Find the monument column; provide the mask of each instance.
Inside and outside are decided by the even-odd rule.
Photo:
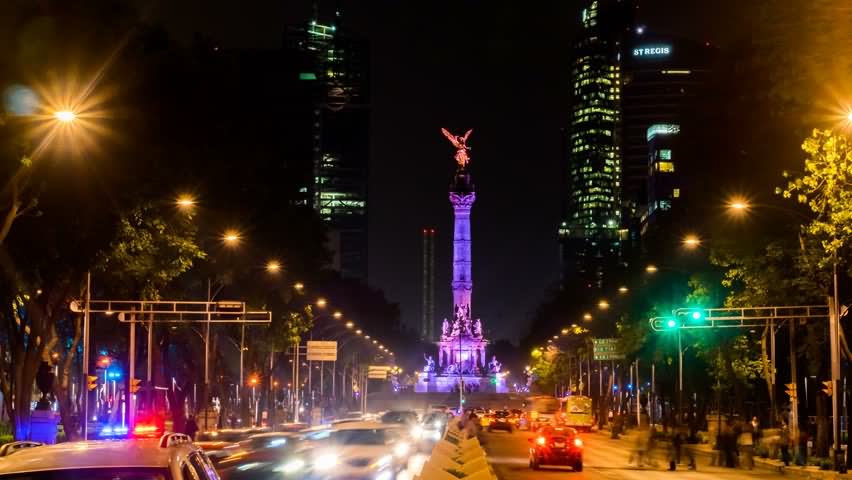
[[[454,210],[453,263],[453,276],[452,283],[454,310],[459,309],[466,320],[471,318],[472,290],[473,286],[471,269],[472,265],[470,221],[470,212],[475,200],[475,194],[468,174],[461,169],[456,176],[456,180],[452,186],[449,196]]]

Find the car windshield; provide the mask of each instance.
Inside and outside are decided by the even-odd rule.
[[[66,469],[51,471],[20,473],[5,475],[0,475],[0,479],[7,480],[117,480],[171,480],[172,478],[167,468],[134,468],[118,467],[111,468]]]
[[[413,412],[386,412],[381,418],[382,423],[414,423],[417,419],[417,415]]]
[[[330,440],[334,443],[345,445],[385,445],[389,440],[393,439],[393,435],[387,429],[348,429],[344,430],[333,431],[330,436]]]

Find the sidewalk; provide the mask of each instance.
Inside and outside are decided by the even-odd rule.
[[[821,470],[815,466],[798,466],[792,465],[785,467],[782,461],[764,458],[754,456],[754,462],[756,468],[780,471],[788,475],[801,478],[828,480],[833,479],[852,479],[852,475],[848,474],[842,474],[833,471]],[[713,454],[712,446],[708,444],[688,444],[697,457],[710,459]],[[625,433],[621,434],[619,439],[614,441],[629,443],[635,442],[637,432],[634,428]],[[592,432],[610,439],[611,435],[610,430],[606,429]],[[699,471],[701,465],[699,462]]]

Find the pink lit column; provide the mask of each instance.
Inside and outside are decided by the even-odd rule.
[[[452,284],[454,307],[459,307],[471,314],[471,301],[473,284],[471,270],[472,262],[471,257],[470,211],[475,200],[475,192],[450,192],[449,197],[454,209],[453,264],[453,275]]]

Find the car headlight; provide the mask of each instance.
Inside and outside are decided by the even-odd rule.
[[[443,423],[439,420],[433,423],[433,427],[437,429],[441,429],[443,427]]]
[[[423,428],[420,426],[414,426],[411,430],[411,436],[415,439],[419,439],[422,437],[423,433]]]
[[[382,469],[386,467],[390,466],[393,461],[393,457],[390,455],[384,455],[376,460],[375,462],[370,465],[371,468],[378,469]]]
[[[387,470],[385,470],[377,475],[374,480],[391,480],[392,478],[392,472]]]
[[[280,472],[287,474],[291,474],[299,471],[303,469],[305,465],[305,463],[302,459],[296,458],[288,461],[282,464],[274,470]]]
[[[316,457],[314,461],[314,468],[318,470],[327,470],[332,468],[337,465],[338,461],[338,455],[331,453],[325,453],[327,454],[322,454]]]
[[[404,457],[409,454],[410,449],[410,445],[405,442],[400,442],[395,445],[393,450],[394,454],[398,457]]]

